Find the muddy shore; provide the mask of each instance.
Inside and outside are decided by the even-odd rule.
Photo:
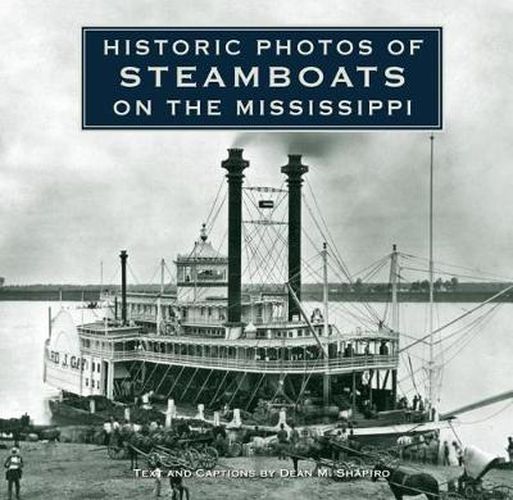
[[[130,469],[130,461],[109,459],[106,450],[94,445],[37,442],[33,443],[22,443],[21,453],[25,462],[24,476],[22,482],[22,496],[23,500],[36,499],[76,500],[97,499],[143,499],[154,498],[155,479],[139,477]],[[388,486],[384,481],[373,482],[367,479],[338,482],[326,477],[289,477],[293,466],[290,460],[281,461],[274,457],[242,457],[233,459],[222,458],[214,471],[219,471],[216,477],[192,477],[185,480],[191,494],[191,500],[224,500],[228,499],[243,500],[338,500],[342,499],[357,500],[370,498],[380,500],[393,498]],[[462,471],[456,467],[443,467],[423,466],[424,470],[433,473],[441,483],[459,475]],[[490,483],[513,485],[513,473],[505,471],[493,471],[486,477]],[[315,468],[312,461],[299,462],[299,469],[307,474]],[[168,499],[170,490],[168,480],[162,480],[162,497]],[[255,478],[235,478],[241,471],[253,471]],[[261,475],[270,475],[270,471],[275,471],[274,476],[265,478]],[[142,462],[138,466],[144,470],[146,465]],[[9,449],[0,451],[7,456]]]

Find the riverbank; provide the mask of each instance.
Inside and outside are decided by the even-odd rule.
[[[0,301],[74,301],[97,302],[100,298],[101,292],[107,292],[111,294],[120,293],[119,287],[115,285],[106,285],[102,287],[98,285],[49,285],[39,284],[37,285],[4,286],[0,287]],[[512,284],[509,283],[459,283],[455,289],[447,290],[435,290],[434,297],[435,302],[442,303],[480,303],[489,299]],[[363,285],[356,290],[338,285],[330,285],[329,300],[333,302],[391,302],[391,292],[385,284],[378,284],[373,283]],[[399,290],[398,295],[398,301],[402,303],[420,303],[429,301],[429,291],[425,289]],[[324,299],[321,285],[305,284],[302,288],[302,301],[320,302]],[[154,285],[133,285],[128,287],[128,293],[159,293],[159,287]],[[284,291],[270,285],[253,290],[248,286],[243,287],[243,294],[258,293],[280,294]],[[497,297],[493,302],[513,302],[513,289]],[[172,286],[165,290],[171,296],[177,292]]]
[[[25,469],[22,484],[22,499],[27,500],[31,499],[82,500],[115,498],[120,499],[144,499],[153,498],[154,479],[148,478],[138,478],[130,469],[130,461],[109,459],[105,449],[94,445],[35,443],[22,443],[21,453],[25,462]],[[217,477],[193,477],[185,480],[185,484],[189,487],[192,500],[265,500],[338,500],[342,498],[350,500],[372,499],[381,500],[394,498],[388,486],[384,481],[356,480],[345,482],[337,482],[325,477],[286,477],[292,470],[291,460],[281,461],[273,457],[243,457],[234,459],[222,459],[215,470],[221,475]],[[462,471],[456,467],[421,466],[427,471],[435,475],[439,481],[444,482],[449,478],[458,476]],[[513,474],[505,471],[493,471],[486,478],[492,483],[513,485]],[[224,476],[244,471],[253,471],[258,477],[266,471],[274,471],[274,477],[235,479]],[[312,471],[314,467],[313,461],[299,462],[300,471]],[[162,491],[164,498],[169,494],[169,483],[163,480]],[[141,463],[139,467],[144,468],[145,464]]]

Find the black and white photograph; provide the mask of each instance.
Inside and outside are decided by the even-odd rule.
[[[122,499],[225,500],[436,499],[513,500],[513,176],[513,102],[510,95],[513,76],[513,5],[506,1],[348,0],[261,2],[146,0],[2,0],[0,7],[0,215],[0,453],[5,472],[0,499]]]

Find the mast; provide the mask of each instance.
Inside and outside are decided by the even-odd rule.
[[[120,254],[121,268],[121,317],[122,325],[126,327],[127,321],[127,286],[126,271],[128,254],[127,254],[126,250],[121,250]]]
[[[429,355],[428,378],[428,399],[430,407],[433,407],[435,397],[434,390],[434,325],[433,321],[434,317],[434,287],[433,242],[433,195],[434,173],[434,137],[431,133],[430,140],[430,174],[429,197],[429,335]]]
[[[323,332],[325,337],[328,337],[329,333],[329,319],[328,304],[329,300],[328,275],[328,270],[327,261],[328,255],[327,244],[325,241],[323,244],[322,256],[323,262],[323,309],[324,327]]]
[[[398,295],[398,278],[399,274],[398,263],[398,258],[397,245],[393,244],[391,257],[390,279],[392,298],[391,321],[391,326],[394,331],[397,332],[399,331],[399,318]]]
[[[328,267],[327,263],[328,255],[327,244],[325,241],[323,244],[322,256],[323,264],[323,316],[324,322],[323,335],[326,339],[329,334],[329,328],[328,305],[329,300],[328,275]],[[325,370],[323,376],[323,402],[324,406],[329,405],[331,388],[329,369],[329,346],[328,349],[328,353],[324,352]]]
[[[157,301],[157,305],[156,332],[158,336],[161,332],[161,324],[163,316],[162,305],[162,298],[164,291],[164,279],[165,261],[162,257],[160,264],[160,269],[161,273],[160,278],[160,288],[159,295]]]
[[[398,293],[399,267],[397,245],[393,244],[391,259],[390,278],[392,297],[391,322],[391,327],[393,331],[398,333],[400,328],[400,318],[399,314]],[[392,399],[395,404],[397,397],[397,369],[393,369],[391,373],[392,375]]]

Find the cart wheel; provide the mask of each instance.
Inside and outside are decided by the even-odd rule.
[[[200,465],[200,460],[201,458],[199,453],[195,449],[191,448],[184,451],[183,456],[184,460],[191,469],[197,469]]]
[[[229,445],[228,450],[228,455],[231,457],[239,457],[242,453],[242,447],[240,443],[235,441]]]
[[[487,492],[473,485],[466,485],[463,491],[464,494],[464,498],[471,500],[488,500],[494,497],[490,497]]]
[[[202,449],[200,462],[202,467],[208,470],[213,469],[217,465],[218,459],[218,453],[216,449],[210,446],[206,446],[203,450]]]

